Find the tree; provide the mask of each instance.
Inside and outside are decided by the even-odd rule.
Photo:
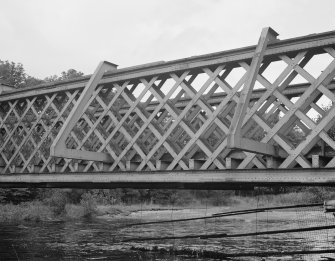
[[[74,69],[69,69],[66,73],[64,70],[61,74],[61,80],[65,80],[77,78],[83,76],[84,74],[83,72],[77,71]]]
[[[27,75],[25,81],[25,83],[24,87],[29,87],[38,85],[44,83],[45,81],[31,76]]]
[[[16,63],[8,61],[4,61],[0,60],[0,77],[4,80],[9,84],[13,86],[18,87],[20,88],[25,86],[26,79],[26,75],[22,64],[20,63]]]
[[[8,60],[4,61],[0,60],[0,79],[12,86],[19,88],[34,86],[44,83],[45,81],[28,75],[25,73],[25,69],[21,63],[16,63]]]
[[[46,82],[53,82],[58,81],[58,77],[59,78],[57,75],[53,75],[48,77],[47,77],[43,80]]]
[[[73,69],[69,69],[66,71],[61,72],[61,76],[54,75],[47,77],[43,80],[36,78],[26,74],[23,65],[20,63],[16,63],[8,60],[4,61],[0,60],[0,78],[10,85],[20,88],[35,86],[46,82],[50,82],[73,79],[80,77],[84,75],[84,73]]]
[[[64,80],[68,80],[80,77],[84,75],[85,74],[81,72],[74,69],[70,69],[66,71],[63,71],[61,74],[61,76],[53,75],[48,77],[43,80],[46,82],[51,82]]]

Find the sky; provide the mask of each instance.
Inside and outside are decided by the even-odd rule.
[[[335,0],[189,0],[45,0],[0,0],[0,30],[1,34],[0,47],[0,60],[7,60],[23,64],[27,74],[42,79],[72,68],[87,74],[93,73],[99,62],[105,60],[118,64],[120,68],[163,60],[166,61],[257,44],[261,29],[270,25],[279,35],[279,39],[283,39],[328,31],[335,30]]]

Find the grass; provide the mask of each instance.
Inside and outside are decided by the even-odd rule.
[[[232,196],[224,202],[226,203],[221,206],[226,206],[231,208],[231,210],[238,209],[245,209],[261,207],[277,206],[288,205],[305,204],[314,203],[320,203],[324,200],[331,198],[335,198],[335,193],[323,192],[325,193],[320,192],[316,193],[311,191],[303,191],[301,192],[295,192],[287,193],[276,195],[261,195],[252,197],[236,196]],[[193,203],[184,207],[180,206],[172,205],[146,204],[140,204],[124,205],[122,204],[105,206],[98,206],[97,211],[97,215],[121,215],[125,216],[131,213],[140,211],[155,210],[160,210],[183,209],[188,208],[192,209],[201,208],[210,208],[218,205],[208,204],[206,207],[206,204],[197,202]]]
[[[329,192],[320,190],[322,191],[315,192],[311,191],[293,192],[275,195],[262,195],[254,197],[242,197],[238,196],[234,197],[235,205],[239,208],[246,208],[244,209],[251,208],[272,206],[293,205],[300,204],[321,203],[326,200],[330,199],[335,198],[334,192]]]
[[[59,193],[55,193],[52,197],[42,200],[38,200],[16,204],[8,203],[10,204],[0,204],[0,223],[21,223],[25,221],[35,222],[52,220],[64,218],[79,219],[79,218],[88,217],[92,216],[96,214],[96,207],[95,203],[91,198],[83,197],[79,203],[80,204],[73,204],[69,203],[65,197]]]
[[[52,210],[49,206],[44,205],[41,201],[32,201],[34,202],[22,203],[17,205],[11,204],[0,205],[0,223],[19,223],[23,221],[34,221],[32,222],[45,221],[50,220],[54,218],[54,214]]]

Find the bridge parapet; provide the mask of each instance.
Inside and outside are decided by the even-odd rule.
[[[88,78],[5,93],[0,96],[0,164],[2,173],[80,172],[109,171],[114,172],[131,171],[190,170],[194,169],[209,170],[232,168],[288,168],[335,167],[335,143],[332,135],[329,131],[333,125],[335,112],[334,78],[335,72],[335,32],[314,35],[279,41],[270,42],[263,53],[263,58],[255,76],[256,81],[242,121],[240,143],[238,148],[228,146],[229,130],[243,89],[250,72],[255,46],[168,62],[163,62],[109,71],[107,66]]]

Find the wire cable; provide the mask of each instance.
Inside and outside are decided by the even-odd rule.
[[[191,221],[196,220],[209,219],[221,217],[240,215],[251,214],[251,213],[262,212],[270,210],[288,209],[293,208],[301,208],[313,206],[323,206],[323,203],[319,203],[315,204],[307,204],[293,205],[276,207],[260,208],[255,208],[242,210],[225,212],[214,214],[211,216],[197,217],[193,218],[189,218],[169,220],[156,221],[148,222],[136,223],[125,225],[124,227],[140,226],[144,225],[159,224],[177,222]]]
[[[200,238],[198,239],[220,238],[228,238],[243,237],[261,235],[269,235],[276,234],[291,233],[302,232],[313,231],[329,229],[335,229],[335,225],[331,225],[329,226],[307,227],[303,228],[291,229],[278,230],[264,231],[257,232],[243,233],[233,234],[219,233],[209,234],[207,235],[203,234],[191,235],[177,236],[155,237],[146,237],[130,238],[122,240],[121,242],[142,241],[160,240],[175,239]]]

